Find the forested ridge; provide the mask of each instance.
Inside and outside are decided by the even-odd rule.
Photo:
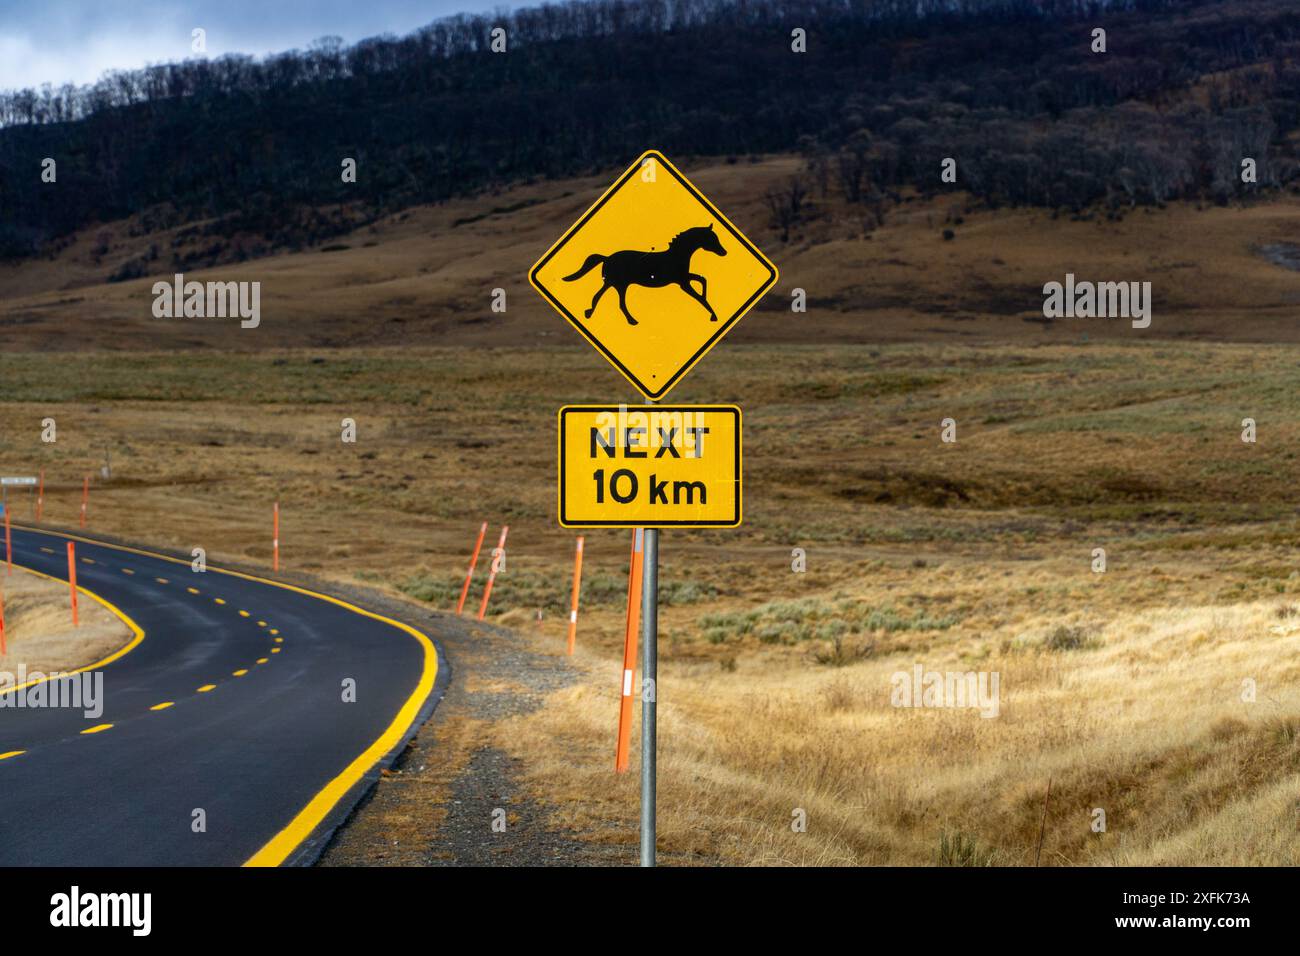
[[[770,200],[775,221],[797,217],[803,190],[836,189],[849,202],[877,204],[901,189],[938,190],[943,157],[958,159],[960,187],[986,203],[1080,209],[1091,204],[1157,204],[1182,197],[1226,201],[1248,190],[1239,175],[1243,156],[1257,160],[1258,190],[1296,187],[1295,129],[1300,125],[1300,6],[1285,0],[1116,0],[838,0],[589,0],[492,15],[445,18],[405,37],[379,37],[348,47],[333,38],[263,60],[233,55],[111,73],[94,85],[0,93],[0,256],[18,257],[49,252],[76,229],[135,215],[143,233],[202,219],[212,237],[260,237],[243,255],[312,244],[387,212],[524,179],[565,177],[623,164],[651,145],[679,158],[797,151],[807,158],[807,176]],[[358,160],[357,182],[343,183],[339,166],[346,156]],[[57,161],[57,184],[40,182],[45,157]],[[1105,54],[1090,49],[1095,27],[1107,30]],[[806,31],[807,53],[791,51],[795,29]],[[493,31],[500,29],[507,52],[492,52]]]

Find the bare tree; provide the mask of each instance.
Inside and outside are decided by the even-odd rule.
[[[771,216],[771,224],[781,232],[781,242],[789,242],[791,228],[797,224],[803,211],[808,189],[802,176],[796,175],[789,178],[783,185],[769,189],[765,197]]]

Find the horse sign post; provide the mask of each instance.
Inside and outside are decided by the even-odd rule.
[[[741,411],[735,406],[654,406],[775,284],[778,269],[658,151],[644,153],[539,260],[528,276],[533,287],[652,403],[651,407],[618,405],[568,406],[559,411],[559,522],[566,527],[642,527],[643,533],[641,789],[641,865],[655,866],[658,528],[665,527],[735,527],[741,523]]]

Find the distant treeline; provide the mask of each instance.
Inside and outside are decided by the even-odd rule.
[[[150,231],[204,218],[212,236],[261,236],[259,250],[314,243],[380,214],[521,179],[569,176],[624,163],[651,145],[673,156],[730,156],[797,150],[809,157],[809,177],[865,203],[905,185],[935,191],[943,157],[957,158],[960,186],[989,202],[1079,208],[1098,201],[1148,203],[1191,197],[1225,200],[1241,190],[1240,160],[1256,159],[1260,188],[1283,185],[1297,176],[1291,134],[1300,124],[1300,7],[1289,0],[1182,2],[1172,0],[588,0],[491,15],[447,17],[405,37],[379,37],[346,48],[335,38],[262,60],[234,55],[113,72],[91,86],[0,92],[0,256],[30,256],[85,225],[147,213],[141,227]],[[57,160],[57,186],[40,183],[41,161]],[[1091,30],[1107,29],[1107,53],[1091,52]],[[345,156],[358,161],[357,183],[340,181]],[[791,52],[794,29],[806,30],[807,53]],[[505,54],[490,48],[497,28],[504,30]]]

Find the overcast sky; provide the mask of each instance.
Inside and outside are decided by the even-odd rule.
[[[325,35],[339,35],[348,43],[387,32],[402,35],[445,15],[532,5],[531,1],[507,4],[491,0],[218,0],[0,0],[0,89],[36,87],[43,83],[89,83],[111,68],[133,68],[190,57],[191,30],[205,28],[209,57],[235,52],[257,55],[307,46],[312,40]]]

